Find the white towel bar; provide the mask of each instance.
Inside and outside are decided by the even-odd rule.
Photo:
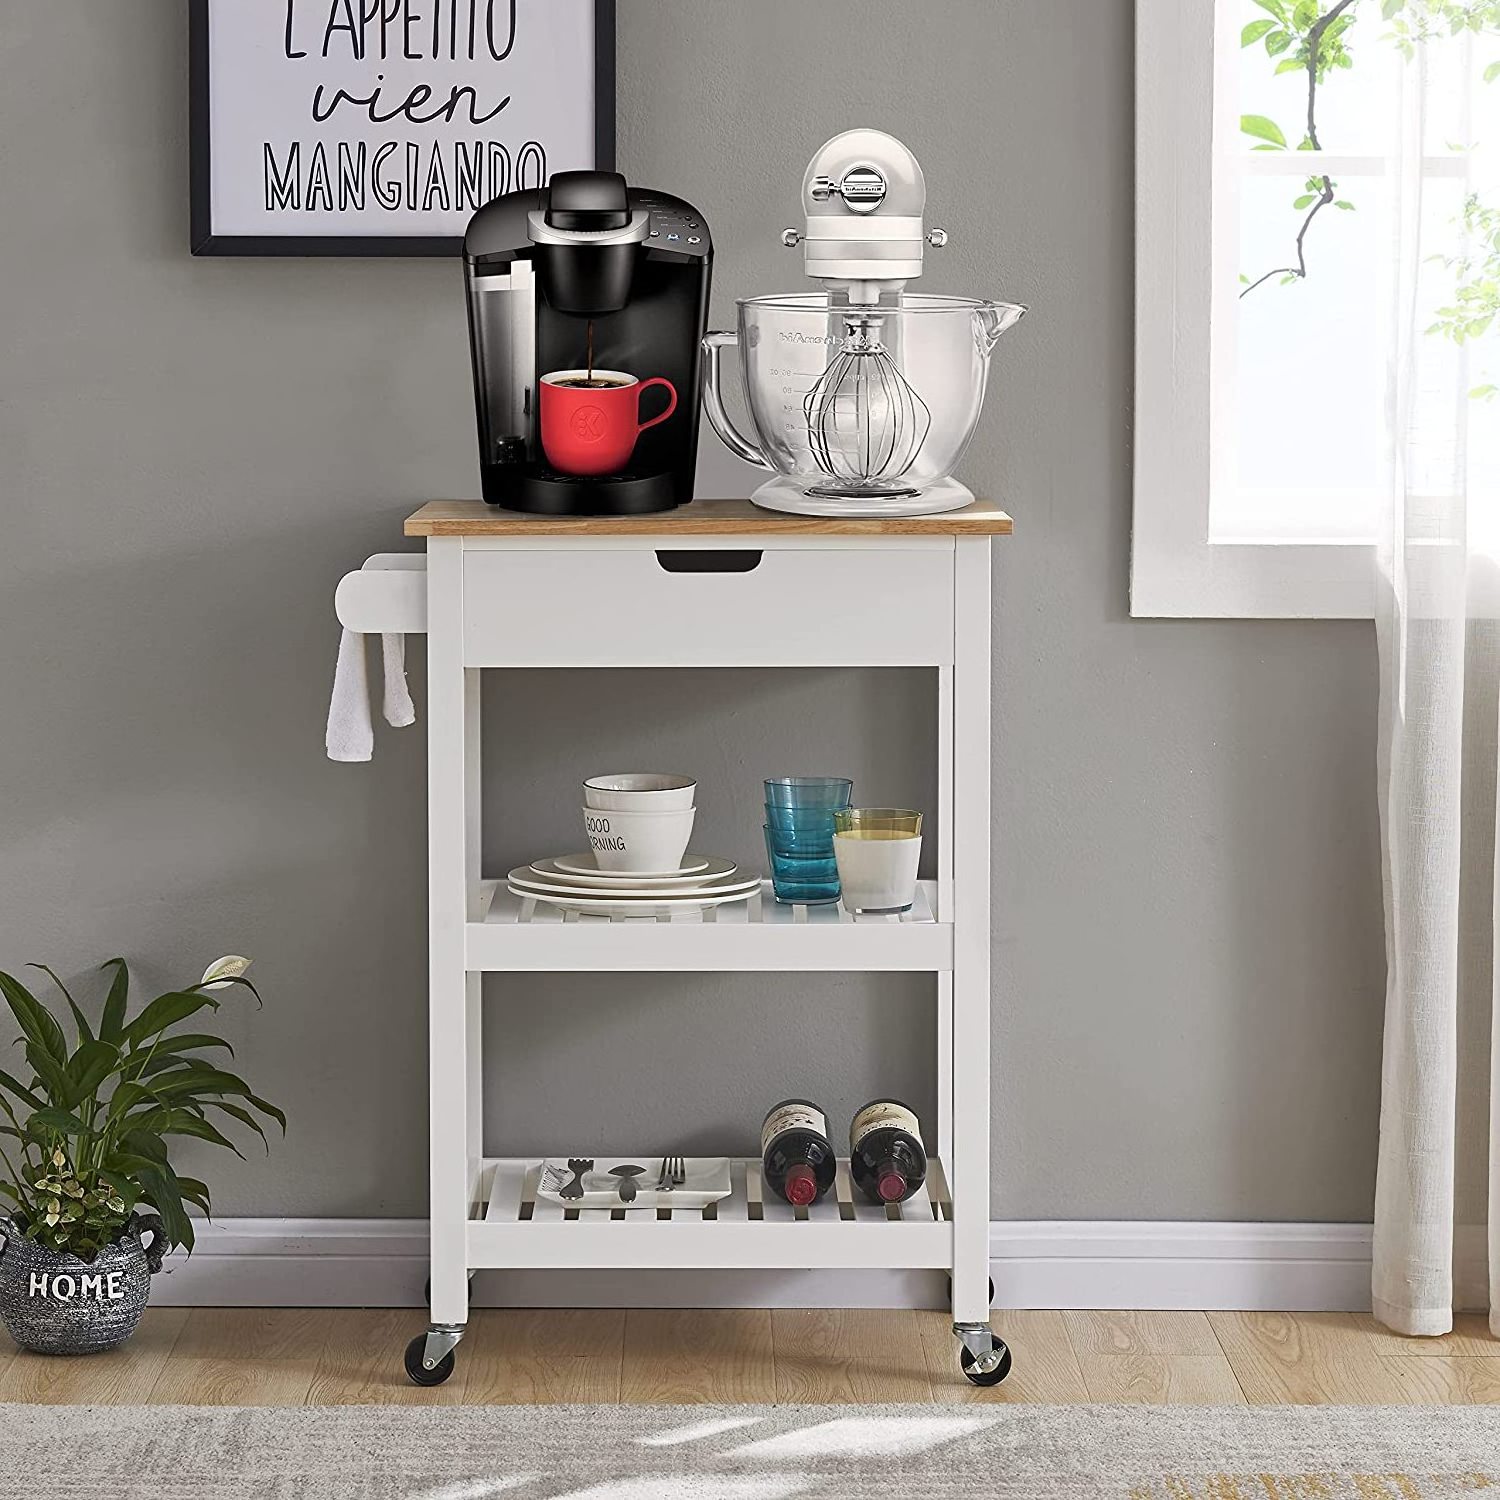
[[[425,633],[427,628],[427,587],[426,558],[421,554],[388,553],[371,556],[360,570],[343,576],[335,593],[336,612],[341,625],[361,633]]]

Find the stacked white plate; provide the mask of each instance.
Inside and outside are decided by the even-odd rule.
[[[591,851],[537,861],[510,871],[506,881],[511,892],[519,897],[586,914],[614,916],[653,916],[664,911],[701,909],[749,899],[760,891],[760,877],[740,871],[731,860],[686,854],[677,870],[658,874],[619,873],[600,870]]]

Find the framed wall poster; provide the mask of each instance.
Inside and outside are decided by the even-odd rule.
[[[443,255],[459,253],[466,221],[477,207],[503,192],[544,183],[554,170],[614,167],[614,0],[190,0],[192,252],[199,255]]]

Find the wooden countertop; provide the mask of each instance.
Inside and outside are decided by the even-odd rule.
[[[825,517],[794,515],[760,509],[744,499],[701,499],[674,510],[641,516],[558,517],[518,513],[492,507],[479,500],[431,501],[412,514],[405,523],[406,536],[448,536],[772,535],[803,534],[826,535],[1009,535],[1013,529],[1011,518],[991,502],[981,499],[964,509],[935,515],[898,518]]]

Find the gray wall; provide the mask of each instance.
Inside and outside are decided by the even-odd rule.
[[[637,180],[669,186],[705,208],[718,235],[717,319],[736,296],[797,286],[799,260],[776,245],[811,148],[851,122],[890,127],[918,152],[952,245],[929,275],[934,287],[1023,299],[1034,313],[999,349],[988,411],[965,474],[1018,516],[997,557],[995,1212],[998,1217],[1361,1219],[1371,1208],[1383,962],[1373,772],[1374,642],[1358,623],[1133,623],[1127,613],[1132,312],[1131,8],[1126,0],[827,1],[630,0],[620,7],[620,164]],[[267,1009],[230,1022],[244,1069],[290,1111],[294,1133],[269,1161],[212,1163],[223,1213],[419,1215],[424,1209],[423,747],[420,730],[383,735],[371,766],[333,767],[320,736],[336,638],[330,593],[341,572],[392,544],[415,501],[475,489],[462,298],[451,263],[199,261],[187,255],[186,45],[176,0],[2,0],[0,424],[6,542],[0,556],[0,963],[45,959],[72,975],[119,951],[161,986],[226,950],[255,954]],[[821,1095],[837,1118],[875,1089],[901,1089],[930,1106],[931,982],[906,978],[537,978],[500,988],[491,1010],[494,1136],[512,1145],[747,1146],[764,1104],[792,1091]],[[865,796],[932,801],[932,744],[914,727],[933,700],[923,674],[637,674],[495,674],[485,712],[496,755],[488,856],[494,870],[572,839],[577,774],[605,763],[692,766],[704,777],[704,842],[756,859],[755,780],[785,766],[852,765]]]

